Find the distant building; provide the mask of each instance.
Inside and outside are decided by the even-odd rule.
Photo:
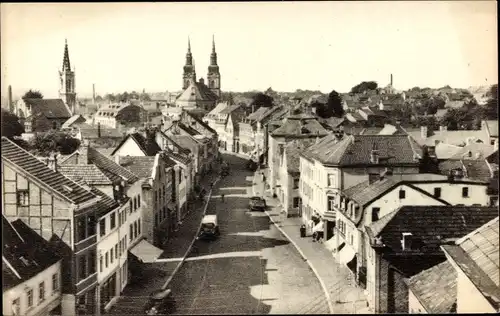
[[[209,111],[213,109],[221,95],[221,77],[218,64],[217,66],[217,54],[215,48],[215,41],[213,40],[212,52],[210,56],[210,64],[208,68],[207,81],[206,85],[202,77],[197,83],[196,78],[195,66],[191,50],[190,42],[188,39],[188,50],[186,56],[186,62],[184,67],[182,93],[177,98],[175,102],[176,106],[179,107],[191,109],[196,107]]]
[[[66,40],[65,45],[62,69],[59,71],[60,81],[60,86],[59,95],[66,105],[71,111],[71,115],[79,114],[79,104],[76,99],[75,80],[75,69],[71,70],[69,55],[68,45]]]
[[[20,122],[24,125],[26,133],[43,132],[60,129],[65,122],[72,117],[72,110],[64,103],[62,99],[21,99],[16,103],[15,110],[15,114],[20,118]]]
[[[100,108],[98,112],[94,116],[94,124],[100,124],[109,128],[128,127],[138,127],[143,125],[144,117],[144,109],[140,105],[129,103],[124,103],[110,104],[104,107]]]

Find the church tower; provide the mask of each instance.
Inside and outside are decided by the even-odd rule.
[[[208,68],[208,74],[207,76],[208,86],[212,92],[216,94],[219,98],[221,95],[221,89],[220,91],[221,83],[221,78],[219,70],[219,66],[217,64],[217,55],[215,47],[215,41],[213,36],[212,51],[210,57],[210,64]]]
[[[189,86],[191,81],[195,82],[196,80],[196,76],[195,67],[193,59],[191,52],[190,40],[188,37],[188,50],[186,56],[186,62],[184,67],[183,80],[183,84],[182,89],[184,90]]]
[[[68,48],[67,40],[66,39],[65,44],[62,69],[59,73],[60,81],[60,85],[59,96],[69,108],[74,116],[78,112],[76,99],[75,84],[75,70],[71,70],[70,63]]]

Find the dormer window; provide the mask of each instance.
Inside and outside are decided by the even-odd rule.
[[[408,251],[412,249],[412,244],[413,238],[412,233],[408,232],[404,233],[402,233],[402,237],[401,242],[403,252],[404,251]]]

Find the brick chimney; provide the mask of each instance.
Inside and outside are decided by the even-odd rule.
[[[421,137],[422,139],[426,139],[428,136],[428,127],[426,126],[421,126]]]
[[[55,172],[57,172],[57,153],[51,153],[48,158],[47,161],[47,166],[52,170]]]
[[[77,164],[86,165],[88,164],[88,152],[90,144],[89,140],[82,140],[82,142],[78,150],[79,154],[77,159]]]

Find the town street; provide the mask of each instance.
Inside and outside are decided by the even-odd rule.
[[[224,155],[224,159],[230,164],[231,174],[218,183],[208,207],[207,214],[217,214],[221,233],[220,239],[213,241],[196,241],[190,254],[170,284],[173,293],[177,302],[176,314],[287,314],[328,313],[328,307],[321,286],[313,273],[292,245],[279,232],[264,213],[248,211],[248,198],[252,195],[251,189],[253,174],[245,169],[245,160],[234,156]],[[221,199],[220,194],[224,194],[225,202]]]

